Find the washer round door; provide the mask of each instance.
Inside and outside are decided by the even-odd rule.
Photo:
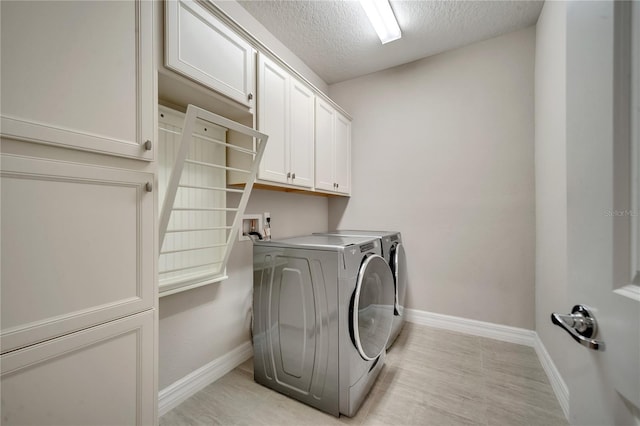
[[[364,261],[361,266],[353,299],[352,312],[352,334],[355,345],[360,355],[366,360],[375,360],[385,348],[391,331],[394,313],[395,289],[393,275],[387,262],[380,255],[370,255]]]
[[[407,269],[405,251],[401,242],[392,249],[392,264],[391,266],[394,277],[395,287],[395,305],[394,312],[398,317],[403,315],[406,294],[407,284]]]

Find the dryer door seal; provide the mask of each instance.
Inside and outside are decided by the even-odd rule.
[[[392,264],[391,266],[394,277],[395,287],[395,303],[394,314],[397,316],[403,316],[407,285],[407,268],[405,251],[402,243],[398,243],[392,250]]]
[[[352,316],[352,334],[355,345],[362,358],[370,361],[376,359],[385,348],[390,334],[394,315],[395,289],[393,275],[387,262],[380,255],[370,255],[363,262],[358,275],[358,280],[353,299]]]

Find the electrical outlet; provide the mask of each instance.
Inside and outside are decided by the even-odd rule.
[[[263,215],[264,223],[263,221],[264,229],[264,238],[267,240],[271,240],[271,235],[270,212],[264,212]]]

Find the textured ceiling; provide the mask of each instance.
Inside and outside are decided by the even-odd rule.
[[[417,1],[391,0],[391,4],[402,31],[402,39],[382,45],[358,1],[308,0],[264,0],[240,1],[240,4],[275,36],[329,84],[339,82],[412,61],[499,35],[535,24],[544,2],[527,0],[509,1],[459,1],[455,0]]]

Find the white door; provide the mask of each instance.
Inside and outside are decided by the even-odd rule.
[[[289,76],[285,71],[263,55],[259,55],[258,82],[258,130],[269,136],[269,141],[259,168],[258,178],[281,183],[288,183],[290,175],[289,164],[289,155],[287,118],[289,109]]]
[[[165,1],[166,27],[165,32],[166,66],[250,108],[254,106],[254,65],[255,51],[247,41],[240,37],[202,6],[192,0]]]
[[[1,216],[0,228],[2,237],[0,248],[2,252],[0,319],[1,325],[0,342],[3,353],[155,307],[154,250],[154,193],[146,191],[147,183],[154,180],[154,174],[142,172],[3,154],[0,158]]]
[[[290,167],[292,174],[290,183],[309,188],[313,187],[314,181],[314,104],[315,97],[313,93],[307,86],[292,77],[290,88],[290,112],[288,121],[290,128],[290,138],[289,142],[290,150],[290,158],[291,162]]]
[[[336,112],[329,104],[317,97],[315,108],[315,185],[317,189],[335,191],[335,182],[333,169],[334,165],[334,144],[335,132],[334,123]]]
[[[45,1],[1,1],[0,5],[2,52],[0,123],[3,135],[10,138],[145,160],[153,160],[154,110],[153,8],[158,6],[149,1]]]
[[[2,415],[3,425],[151,425],[155,423],[155,410],[157,394],[154,384],[155,367],[154,356],[154,312],[150,310],[103,324],[5,354],[0,357],[2,384]]]
[[[568,298],[571,302],[591,307],[599,329],[596,339],[604,343],[600,350],[592,350],[573,342],[567,334],[566,356],[571,360],[571,369],[565,378],[569,388],[571,424],[618,425],[636,424],[640,402],[640,292],[638,284],[640,242],[638,236],[639,211],[638,158],[638,133],[634,133],[635,147],[630,142],[631,116],[638,124],[638,85],[634,89],[636,96],[635,107],[630,115],[629,101],[630,85],[628,75],[630,53],[624,49],[631,39],[629,26],[624,23],[630,16],[630,2],[612,2],[568,2],[567,15],[567,147]],[[637,19],[639,4],[634,2],[635,14]],[[635,40],[640,40],[636,31]]]

